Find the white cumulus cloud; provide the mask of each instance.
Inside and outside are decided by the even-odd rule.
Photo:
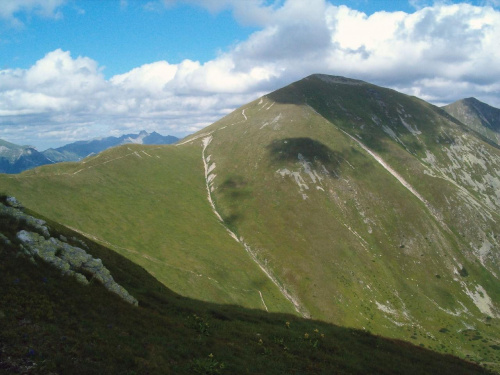
[[[184,135],[212,123],[233,109],[265,93],[313,73],[324,73],[362,79],[420,97],[437,104],[446,104],[464,97],[472,96],[500,108],[500,12],[490,6],[473,6],[469,4],[423,3],[413,12],[379,12],[369,15],[345,6],[336,6],[324,0],[245,1],[227,0],[182,0],[215,12],[230,8],[241,22],[259,25],[259,30],[215,59],[205,62],[186,60],[176,64],[165,61],[154,61],[105,80],[100,65],[90,57],[73,57],[69,51],[57,50],[48,53],[28,69],[9,69],[0,71],[0,137],[14,141],[29,133],[34,138],[46,138],[47,144],[57,136],[69,141],[78,139],[87,132],[102,135],[145,129],[158,131],[165,134]],[[161,5],[173,6],[176,0],[162,0]],[[250,10],[245,14],[243,4]]]

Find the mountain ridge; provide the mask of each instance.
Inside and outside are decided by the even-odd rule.
[[[36,167],[40,165],[49,164],[52,162],[44,154],[39,152],[32,146],[21,146],[0,139],[0,173],[17,173],[20,171]]]
[[[293,313],[296,309],[287,294],[300,305],[299,310],[311,317],[400,339],[499,368],[500,358],[495,349],[499,339],[498,319],[500,315],[498,212],[500,205],[500,153],[442,110],[420,99],[360,81],[313,75],[248,103],[213,124],[172,146],[124,145],[80,162],[43,167],[11,177],[0,176],[5,191],[20,198],[28,207],[92,237],[147,269],[160,281],[182,295],[261,309]]]
[[[120,145],[132,143],[135,144],[146,144],[153,145],[174,143],[179,140],[177,137],[171,136],[163,136],[156,132],[149,133],[143,130],[137,134],[125,134],[118,137],[113,136],[93,139],[86,141],[77,141],[58,148],[45,150],[43,153],[50,156],[55,162],[68,161],[78,161],[93,154],[96,154],[106,149]]]
[[[211,160],[217,165],[213,173],[218,175],[212,181],[216,182],[220,177],[222,181],[219,188],[215,185],[214,190],[216,194],[214,201],[219,205],[222,218],[227,219],[232,223],[245,215],[234,208],[242,205],[223,196],[224,179],[231,175],[241,174],[241,165],[236,162],[235,152],[241,150],[241,159],[247,159],[244,164],[251,165],[259,165],[259,158],[250,158],[257,151],[237,141],[244,138],[246,143],[253,146],[260,144],[264,134],[257,134],[270,128],[277,133],[289,124],[299,118],[311,118],[316,115],[320,115],[327,128],[321,126],[322,132],[331,130],[332,122],[344,134],[348,135],[350,139],[344,142],[348,144],[354,141],[359,144],[363,144],[371,153],[372,158],[381,157],[385,164],[389,165],[413,187],[418,192],[429,190],[428,186],[436,186],[436,182],[444,178],[445,184],[438,183],[447,194],[440,192],[424,195],[428,204],[419,199],[430,212],[439,214],[435,221],[440,233],[434,233],[432,242],[438,241],[439,247],[451,249],[460,248],[464,255],[470,256],[466,247],[475,247],[474,253],[494,275],[498,272],[498,251],[490,251],[498,248],[498,242],[492,237],[496,233],[494,221],[490,221],[490,234],[480,235],[484,239],[475,244],[462,242],[457,234],[453,234],[450,239],[450,222],[456,222],[459,217],[464,223],[464,227],[471,236],[473,231],[483,232],[479,225],[462,214],[458,215],[456,210],[446,202],[449,193],[450,197],[458,193],[452,191],[458,186],[455,173],[456,169],[450,170],[444,169],[437,157],[436,153],[441,152],[439,159],[445,158],[456,163],[460,162],[455,155],[457,151],[469,153],[472,159],[476,149],[467,145],[458,143],[459,138],[450,134],[462,134],[464,127],[454,119],[442,115],[442,111],[436,107],[424,102],[419,99],[401,95],[392,90],[383,89],[370,84],[365,84],[355,81],[356,85],[347,85],[354,88],[352,93],[348,92],[345,84],[339,85],[340,79],[328,80],[331,84],[339,86],[336,90],[340,94],[334,94],[328,87],[317,84],[320,77],[311,76],[305,79],[263,97],[239,109],[228,116],[226,121],[222,120],[193,136],[195,138],[204,133],[213,137],[209,147],[218,148],[224,148],[224,152],[218,156],[212,154]],[[333,148],[324,143],[325,136],[310,138],[310,131],[301,130],[295,137],[289,137],[280,143],[271,143],[277,155],[282,155],[277,160],[283,160],[282,154],[286,154],[286,159],[296,165],[293,170],[290,165],[283,169],[276,165],[275,169],[282,178],[288,177],[297,184],[299,194],[305,202],[309,201],[313,195],[327,189],[318,177],[325,178],[321,173],[322,167],[317,161],[328,159],[320,156],[322,152],[336,159],[337,169],[329,172],[340,176],[336,179],[342,178],[339,172],[346,168],[354,171],[357,167],[353,160],[354,154],[344,152],[336,155],[332,151],[344,146],[338,144]],[[370,206],[370,204],[360,204],[359,199],[350,195],[348,202],[354,198],[355,208],[364,223],[360,223],[354,227],[350,224],[337,217],[346,234],[341,234],[341,238],[346,239],[349,234],[359,241],[358,245],[353,244],[350,246],[359,247],[364,251],[375,244],[370,243],[358,228],[360,224],[364,227],[368,223],[368,235],[374,236],[374,230],[372,221],[367,214],[366,209],[360,209],[365,205]],[[399,243],[394,244],[394,248],[399,248],[401,252],[409,255],[416,252],[418,248],[424,249],[429,247],[432,230],[424,224],[426,219],[422,219],[423,228],[429,233],[420,238],[401,234],[382,239],[383,243],[394,243],[399,236]],[[267,210],[267,215],[259,215],[252,217],[252,223],[248,222],[248,229],[242,234],[241,227],[236,232],[243,237],[253,237],[254,243],[249,245],[258,248],[272,248],[274,252],[280,246],[275,243],[265,246],[263,242],[255,242],[255,233],[263,233],[268,225],[256,226],[254,225],[273,214]],[[485,211],[497,218],[499,179],[492,168],[493,175],[486,176],[496,187],[489,191],[489,195],[484,195],[490,207]],[[469,178],[470,165],[460,178],[467,182],[467,193],[461,189],[459,194],[467,194],[467,198],[475,205],[482,205],[476,200],[477,188],[485,189]],[[409,301],[404,303],[400,295],[395,301],[399,308],[381,301],[371,301],[376,304],[378,310],[389,316],[400,309],[407,310]],[[354,113],[348,106],[350,100],[354,101],[356,111],[361,112],[357,103],[362,102],[365,107],[369,107],[371,112],[362,117],[360,113]],[[226,175],[222,177],[219,169],[220,161],[224,154],[232,155],[230,164],[224,164],[222,170],[229,169]],[[442,268],[449,268],[452,274],[460,274],[455,269],[459,270],[463,268],[460,262],[456,260],[457,255],[451,255],[456,265],[448,264]],[[296,112],[285,117],[285,112],[276,110],[279,102],[283,105],[294,106]],[[273,206],[272,200],[279,201],[279,197],[274,195],[272,191],[266,192],[274,198],[259,202],[256,206],[261,207]],[[318,266],[305,267],[302,272],[295,270],[293,278],[297,278],[297,275],[319,272]],[[252,121],[252,117],[260,112],[275,110],[267,116],[268,121]],[[488,296],[488,301],[480,302],[475,300],[483,312],[496,314],[488,307],[491,302]],[[310,218],[298,227],[288,230],[292,233],[303,233],[307,221],[311,222],[316,220]],[[269,250],[266,254],[268,264],[275,262],[277,267],[281,262]],[[437,270],[432,274],[429,269],[425,271],[428,275],[429,280],[442,278],[441,270]],[[228,128],[242,127],[247,124],[238,137],[233,133],[229,138]],[[469,287],[461,286],[469,297],[474,296],[477,291],[476,286]],[[222,134],[225,130],[228,136],[216,144],[216,134]],[[424,141],[432,142],[434,148],[425,150],[421,147]],[[293,241],[287,242],[285,248],[295,248],[294,243],[300,242],[300,237]],[[377,177],[367,170],[373,177],[369,183],[373,184],[383,173],[377,173]],[[442,129],[452,126],[453,133],[449,130],[435,130],[438,123]],[[333,198],[339,206],[343,206],[341,201],[336,197],[335,193],[331,193]],[[398,274],[397,268],[385,271],[391,274]],[[354,186],[348,183],[343,189],[353,190]],[[299,264],[304,263],[304,258],[300,256],[295,263]],[[490,257],[494,257],[495,266],[489,266]],[[399,221],[406,222],[406,215],[401,214]],[[498,166],[498,156],[492,157],[492,161]],[[480,144],[482,142],[472,137],[471,142]],[[409,201],[405,197],[394,207],[400,206],[403,201]],[[366,307],[361,306],[353,310],[363,311]],[[266,190],[265,186],[259,184],[258,190]],[[444,201],[446,210],[435,208],[443,205]],[[300,211],[294,211],[297,217],[303,215]],[[318,229],[309,227],[310,231],[317,233]],[[387,197],[383,199],[391,202],[395,199]],[[255,135],[255,139],[250,139],[250,132]],[[311,167],[315,164],[320,168],[315,170]],[[400,283],[408,284],[408,281],[401,279]],[[344,214],[350,208],[346,206],[343,210]],[[454,276],[455,282],[460,284],[460,280]],[[283,248],[283,254],[278,257],[283,257],[287,252]],[[266,242],[272,241],[270,233]],[[415,111],[409,112],[410,107],[415,107]],[[367,273],[371,267],[367,267],[363,274]],[[236,144],[232,146],[229,152],[227,145]],[[307,242],[311,243],[314,239],[310,237]],[[306,292],[302,298],[309,298]],[[302,210],[312,210],[303,206]],[[335,192],[339,187],[329,190]],[[398,103],[393,99],[396,94]],[[422,254],[429,253],[427,248]],[[423,277],[417,274],[415,279]],[[358,193],[369,189],[363,188]],[[313,316],[318,317],[317,313],[313,312]],[[487,151],[496,153],[495,149]],[[250,184],[246,181],[247,190]],[[416,207],[411,210],[422,210]],[[418,247],[415,241],[421,242]],[[239,164],[233,168],[231,164]],[[251,173],[243,173],[248,177]],[[288,223],[282,227],[290,227]],[[317,227],[325,226],[317,223]],[[395,323],[403,323],[404,319]],[[428,295],[436,294],[429,291]],[[427,303],[436,301],[430,299]],[[287,111],[293,109],[288,106]],[[311,182],[315,190],[311,189]],[[395,256],[389,253],[390,258]],[[416,287],[411,285],[410,290]],[[216,192],[220,191],[218,198]],[[388,252],[384,250],[381,255]],[[346,279],[352,278],[350,274]],[[435,201],[438,196],[440,201]],[[320,269],[325,269],[323,264]],[[206,151],[210,154],[210,148]],[[495,201],[489,201],[492,197]],[[475,211],[471,206],[471,212]],[[385,227],[386,231],[391,227]],[[321,231],[327,231],[326,227]],[[408,232],[408,228],[402,232]],[[314,212],[322,209],[318,208]],[[441,256],[451,256],[443,254]]]

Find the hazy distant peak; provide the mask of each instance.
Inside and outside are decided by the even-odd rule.
[[[131,135],[123,140],[123,143],[127,143],[142,144],[144,143],[144,138],[145,138],[150,135],[149,133],[143,130],[136,135]]]
[[[112,147],[124,144],[144,144],[149,145],[153,144],[158,145],[175,143],[179,138],[172,136],[163,136],[156,132],[149,133],[143,130],[136,134],[128,134],[117,137],[104,137],[71,143],[64,146],[53,149],[49,149],[42,152],[37,151],[35,147],[31,146],[20,146],[0,139],[0,173],[18,173],[38,166],[60,162],[69,161],[77,161],[89,156],[100,152]]]

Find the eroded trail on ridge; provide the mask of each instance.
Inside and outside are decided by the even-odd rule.
[[[277,287],[285,298],[290,302],[291,302],[297,312],[303,317],[307,318],[310,316],[306,309],[298,302],[298,298],[294,296],[287,290],[285,286],[280,283],[269,268],[259,260],[256,254],[248,244],[247,244],[226,226],[221,216],[218,212],[216,208],[211,194],[212,190],[212,183],[216,175],[213,172],[215,168],[215,164],[213,161],[210,165],[212,155],[206,156],[206,150],[213,138],[212,134],[202,139],[202,157],[204,165],[206,187],[207,191],[207,197],[214,213],[218,219],[232,238],[244,247],[245,250],[250,257],[259,267],[264,273]],[[259,293],[264,307],[268,312],[268,309],[264,301],[264,297],[259,289]]]

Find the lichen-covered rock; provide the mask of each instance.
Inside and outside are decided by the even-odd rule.
[[[23,207],[20,203],[15,197],[10,196],[5,199],[5,200],[8,205],[14,208],[22,209]]]
[[[127,290],[115,282],[109,270],[105,267],[100,259],[94,258],[82,248],[68,244],[65,236],[61,235],[57,238],[51,237],[45,221],[33,217],[23,212],[21,204],[13,197],[9,197],[4,200],[5,204],[0,201],[0,217],[7,217],[21,225],[17,228],[25,228],[17,232],[16,237],[20,242],[19,247],[20,253],[26,255],[33,263],[37,259],[41,259],[59,269],[65,275],[75,277],[77,281],[83,284],[89,284],[87,277],[97,280],[108,290],[118,295],[125,301],[137,306],[138,302]],[[9,239],[0,233],[0,244],[12,244]],[[88,250],[88,246],[81,240],[73,237],[72,240],[80,244]]]
[[[89,284],[89,282],[84,275],[83,275],[79,273],[74,273],[74,276],[78,282],[85,285]]]
[[[61,247],[61,245],[63,250],[60,256],[62,259],[70,264],[71,268],[76,269],[80,268],[85,263],[91,260],[92,256],[86,253],[84,250],[77,247],[74,247],[66,243],[50,238],[55,241],[53,241],[54,245]]]
[[[16,219],[25,224],[44,236],[46,238],[50,238],[50,233],[48,229],[44,220],[38,219],[26,214],[18,208],[11,206],[7,206],[0,202],[0,215],[5,216],[9,216]],[[9,197],[8,199],[13,197]]]
[[[115,282],[110,272],[103,264],[101,260],[93,257],[80,248],[72,246],[58,239],[52,237],[48,239],[37,233],[24,230],[20,230],[16,236],[22,244],[24,251],[31,256],[35,256],[56,267],[61,270],[63,274],[75,277],[80,283],[85,284],[89,283],[83,272],[100,282],[106,289],[118,295],[125,301],[137,306],[138,302],[134,297],[129,294],[127,290]]]
[[[68,274],[71,269],[70,265],[57,256],[56,253],[59,249],[51,240],[47,240],[42,236],[34,232],[29,232],[25,230],[21,230],[16,236],[24,244],[24,249],[31,253],[31,255],[35,255],[50,264],[61,270],[64,274]]]

